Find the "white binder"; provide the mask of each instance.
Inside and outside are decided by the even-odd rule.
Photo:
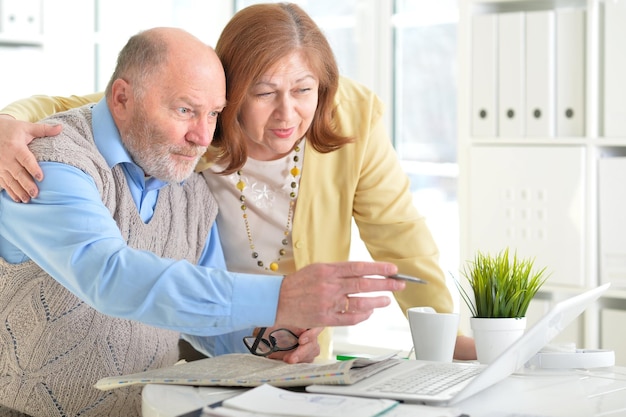
[[[585,135],[585,52],[586,48],[585,23],[586,12],[581,9],[561,9],[556,12],[556,53],[557,57],[556,68],[556,124],[557,136],[571,136],[577,137]]]
[[[497,14],[485,14],[477,15],[472,18],[471,91],[471,112],[472,136],[477,137],[488,137],[492,138],[497,136],[497,110],[496,106],[497,66],[496,56],[497,50]]]
[[[605,11],[605,30],[604,34],[605,46],[604,85],[604,137],[626,137],[626,55],[624,49],[624,43],[626,39],[626,0],[612,0],[604,3]]]
[[[525,37],[524,13],[520,12],[506,13],[498,15],[498,117],[499,125],[498,136],[508,138],[512,137],[516,138],[524,136],[524,116],[525,70],[524,57],[525,49],[524,45]]]
[[[553,10],[526,12],[526,29],[525,33],[526,43],[526,85],[525,108],[525,131],[527,137],[553,137],[555,133],[555,15]]]
[[[598,195],[599,203],[599,241],[600,263],[600,279],[602,283],[611,282],[620,287],[626,287],[626,218],[624,214],[624,207],[626,203],[626,189],[623,184],[626,177],[626,157],[607,157],[599,159]]]

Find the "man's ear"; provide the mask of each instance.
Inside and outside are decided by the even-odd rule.
[[[131,111],[133,99],[133,94],[131,85],[126,81],[120,78],[118,78],[113,82],[111,91],[110,108],[112,114],[116,120],[121,121],[126,120]]]

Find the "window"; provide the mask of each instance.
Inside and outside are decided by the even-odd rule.
[[[428,7],[422,2],[399,0],[396,3],[396,12],[392,18],[394,29],[394,110],[393,121],[395,143],[397,150],[404,159],[423,162],[454,163],[456,159],[456,29],[455,1],[429,2]]]

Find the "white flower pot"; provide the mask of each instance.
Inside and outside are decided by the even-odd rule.
[[[524,333],[526,326],[526,317],[516,318],[482,318],[470,317],[470,324],[475,341],[476,346],[477,358],[480,363],[487,364],[492,362],[508,347],[514,342]]]

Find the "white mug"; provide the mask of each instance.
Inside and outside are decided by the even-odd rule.
[[[459,319],[459,315],[455,313],[438,313],[431,307],[412,307],[407,310],[410,328],[412,336],[416,359],[421,360],[448,362],[452,361],[458,331]]]

